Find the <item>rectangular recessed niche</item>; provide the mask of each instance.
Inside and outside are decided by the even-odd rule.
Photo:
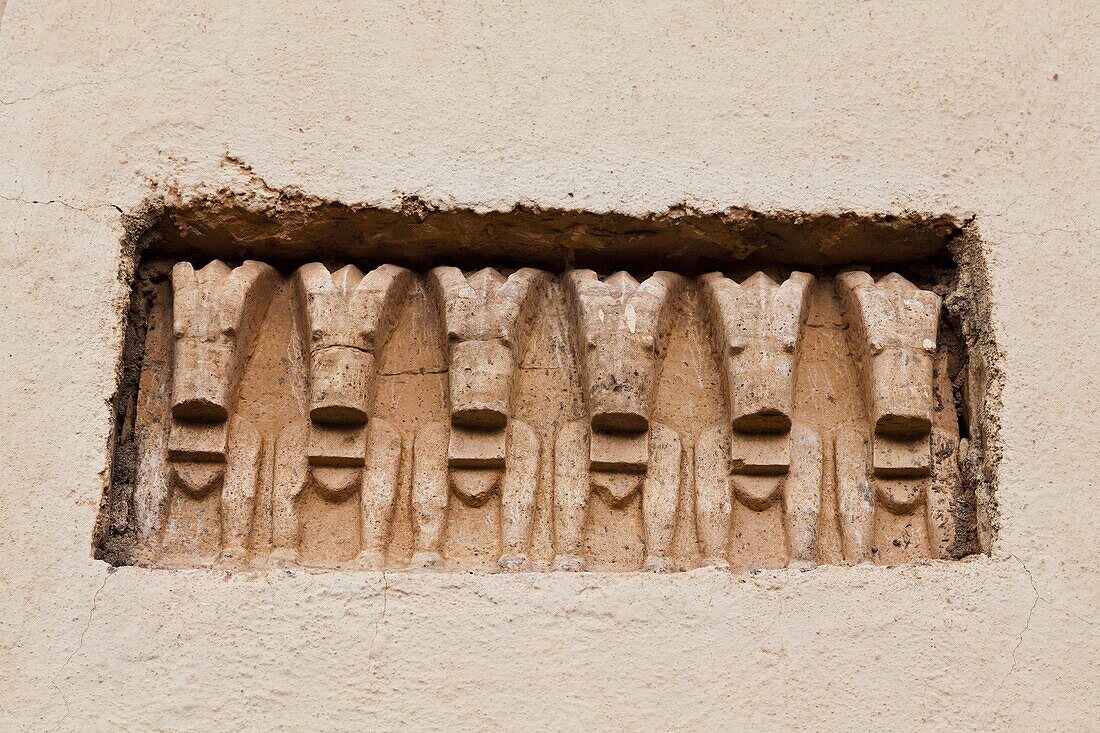
[[[132,220],[133,284],[116,410],[112,471],[97,525],[96,554],[115,564],[172,567],[493,570],[687,570],[709,564],[737,569],[961,558],[987,549],[991,530],[996,363],[980,247],[968,228],[946,217],[669,212],[648,217],[524,209],[488,214],[410,204],[397,212],[285,196],[267,206],[226,196],[173,207],[156,203]]]

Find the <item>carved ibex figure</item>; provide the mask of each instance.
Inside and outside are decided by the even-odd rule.
[[[514,376],[524,352],[526,337],[548,280],[544,272],[528,268],[520,269],[506,278],[493,268],[482,269],[467,277],[456,267],[436,267],[428,277],[445,333],[449,380],[450,421],[421,427],[415,440],[413,504],[416,533],[413,565],[432,568],[440,563],[442,532],[451,491],[468,505],[480,505],[499,489],[501,497],[503,551],[499,561],[501,569],[514,570],[524,566],[532,527],[540,448],[537,434],[528,425],[512,416],[511,405]]]
[[[715,272],[702,276],[701,282],[720,362],[720,374],[727,400],[729,423],[699,435],[696,450],[697,528],[707,565],[726,566],[733,498],[753,510],[763,510],[782,500],[789,557],[793,563],[812,563],[815,548],[823,463],[820,437],[811,427],[792,423],[792,407],[801,330],[806,316],[808,293],[815,279],[807,273],[795,272],[780,285],[760,271],[740,284]]]
[[[922,290],[895,272],[876,281],[867,272],[849,271],[836,278],[859,362],[860,378],[871,423],[867,430],[849,429],[837,434],[835,450],[839,517],[845,557],[850,562],[870,562],[875,505],[881,505],[893,514],[908,514],[925,504],[933,555],[946,558],[955,540],[956,527],[950,507],[953,488],[959,483],[957,423],[953,430],[935,423],[933,385],[941,298],[933,292]],[[950,383],[945,384],[946,394],[951,395]]]
[[[173,355],[171,421],[167,447],[169,470],[161,490],[145,492],[153,505],[136,507],[139,528],[150,534],[160,530],[173,491],[179,490],[196,499],[221,490],[221,530],[219,562],[238,565],[246,559],[262,447],[259,433],[244,417],[235,414],[240,377],[279,277],[274,268],[251,259],[235,269],[216,259],[197,271],[187,262],[176,263],[171,274],[173,293]]]
[[[358,490],[360,498],[360,551],[355,564],[366,569],[383,567],[384,551],[394,506],[401,455],[401,439],[395,428],[384,420],[370,416],[380,355],[394,328],[397,316],[414,276],[408,269],[384,264],[365,275],[352,264],[331,273],[320,262],[302,266],[296,274],[299,310],[297,320],[306,356],[309,385],[309,421],[286,427],[279,436],[276,456],[273,510],[274,560],[284,563],[296,562],[299,539],[298,500],[308,486],[329,501],[344,501]]]
[[[671,320],[670,304],[684,279],[670,272],[659,271],[641,284],[626,272],[615,273],[602,282],[592,270],[568,271],[565,279],[588,418],[562,426],[556,439],[554,500],[555,516],[555,568],[566,570],[583,570],[581,550],[589,496],[593,485],[604,491],[612,503],[622,504],[641,488],[645,537],[645,568],[654,571],[669,570],[680,481],[681,439],[673,429],[651,420],[651,411]]]

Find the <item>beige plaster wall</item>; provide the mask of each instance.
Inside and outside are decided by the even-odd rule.
[[[793,3],[446,3],[433,0],[382,5],[287,2],[10,2],[0,21],[0,725],[4,731],[493,729],[1084,730],[1100,727],[1098,400],[1098,238],[1100,234],[1100,7],[1095,2]],[[992,266],[995,323],[1006,370],[998,536],[992,556],[958,564],[673,575],[242,574],[109,568],[91,557],[92,530],[102,489],[125,292],[119,281],[121,218],[157,191],[258,187],[261,181],[343,201],[393,205],[404,194],[489,209],[527,203],[643,213],[685,201],[697,207],[876,212],[914,210],[975,217]]]

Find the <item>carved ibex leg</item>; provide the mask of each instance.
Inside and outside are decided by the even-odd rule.
[[[156,441],[156,445],[150,448],[145,459],[140,462],[132,502],[134,519],[142,548],[153,548],[157,545],[155,538],[160,538],[169,502],[171,472],[163,469],[168,462],[167,437],[167,429],[150,434]],[[148,559],[154,560],[155,551],[148,550]],[[148,460],[155,456],[160,460]]]
[[[503,539],[503,551],[499,563],[501,568],[507,570],[517,570],[522,568],[526,561],[533,523],[540,449],[538,436],[528,425],[514,418],[509,422],[509,434],[507,438],[506,469],[501,491]]]
[[[282,430],[276,442],[272,511],[273,550],[271,559],[278,564],[295,564],[298,558],[299,536],[299,525],[296,510],[296,503],[307,485],[309,478],[308,460],[306,454],[308,427],[304,425],[294,425]]]
[[[939,559],[952,559],[957,537],[957,525],[956,514],[952,511],[953,493],[961,483],[959,464],[959,442],[957,437],[938,427],[934,427],[931,434],[932,466],[932,478],[926,496],[927,523],[929,535],[929,543],[932,556]]]
[[[250,422],[237,416],[232,423],[221,501],[222,548],[217,562],[232,565],[241,564],[246,560],[248,542],[251,529],[258,482],[262,443],[262,438]]]
[[[589,430],[587,421],[576,421],[564,425],[559,431],[555,446],[554,508],[555,548],[554,568],[560,570],[582,570],[584,564],[581,555],[581,548],[590,490],[589,465]]]
[[[697,532],[704,556],[703,564],[716,567],[728,567],[728,542],[732,513],[731,486],[729,478],[728,453],[728,430],[718,427],[704,432],[698,437],[695,449],[696,510],[695,515]]]
[[[834,455],[835,478],[838,501],[837,507],[844,558],[851,563],[863,563],[872,561],[872,539],[874,515],[874,493],[869,477],[869,447],[867,438],[860,430],[848,428],[837,431],[835,438]]]
[[[388,422],[377,418],[369,421],[366,448],[366,463],[360,495],[361,509],[361,549],[355,564],[365,569],[381,569],[384,565],[384,552],[393,513],[402,455],[401,436]]]
[[[449,496],[448,467],[449,426],[445,423],[437,422],[422,427],[416,434],[413,453],[414,471],[412,494],[415,528],[415,551],[411,563],[417,567],[430,568],[438,566],[442,559],[441,548],[443,530]]]
[[[645,570],[666,572],[672,569],[671,550],[675,532],[676,512],[679,500],[680,470],[682,447],[679,435],[673,430],[659,423],[653,423],[650,432],[650,458],[643,490],[643,520],[645,532]]]
[[[820,437],[813,429],[795,424],[790,433],[791,447],[791,466],[783,487],[784,519],[790,557],[792,564],[812,563],[816,546],[823,467],[823,455]]]

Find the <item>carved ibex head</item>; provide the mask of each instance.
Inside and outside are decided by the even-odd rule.
[[[172,269],[173,303],[174,356],[172,396],[172,414],[177,419],[208,423],[225,422],[234,407],[242,360],[246,355],[259,328],[277,281],[277,272],[266,264],[249,260],[234,269],[217,259],[197,271],[187,262],[177,263]]]
[[[520,269],[506,278],[494,268],[481,269],[467,277],[456,267],[438,267],[431,270],[429,282],[441,315],[447,343],[452,424],[457,426],[476,428],[501,428],[506,424],[511,411],[513,376],[542,291],[547,282],[546,273],[530,268]]]
[[[399,311],[412,280],[412,273],[404,268],[384,264],[365,275],[355,265],[348,265],[332,273],[321,263],[309,263],[299,268],[297,276],[301,312],[298,319],[304,345],[309,351],[310,397],[310,417],[313,423],[348,426],[363,425],[367,420],[375,383],[376,359],[392,332]]]
[[[805,319],[807,294],[814,281],[813,275],[795,271],[780,285],[762,272],[758,272],[739,284],[717,272],[704,275],[701,280],[715,340],[720,352],[722,378],[726,389],[731,427],[737,431],[759,433],[782,433],[790,430],[795,371],[801,328]]]
[[[941,298],[933,292],[922,290],[897,273],[888,274],[876,282],[867,272],[851,271],[838,275],[838,284],[848,319],[861,350],[861,370],[868,406],[876,433],[887,436],[912,437],[926,435],[931,429],[932,405],[933,356],[936,350]]]
[[[634,433],[648,430],[656,383],[671,319],[669,306],[674,290],[682,284],[682,276],[660,270],[641,284],[626,272],[615,273],[602,282],[592,270],[573,270],[566,275],[566,288],[576,324],[578,354],[592,427],[600,431]]]

